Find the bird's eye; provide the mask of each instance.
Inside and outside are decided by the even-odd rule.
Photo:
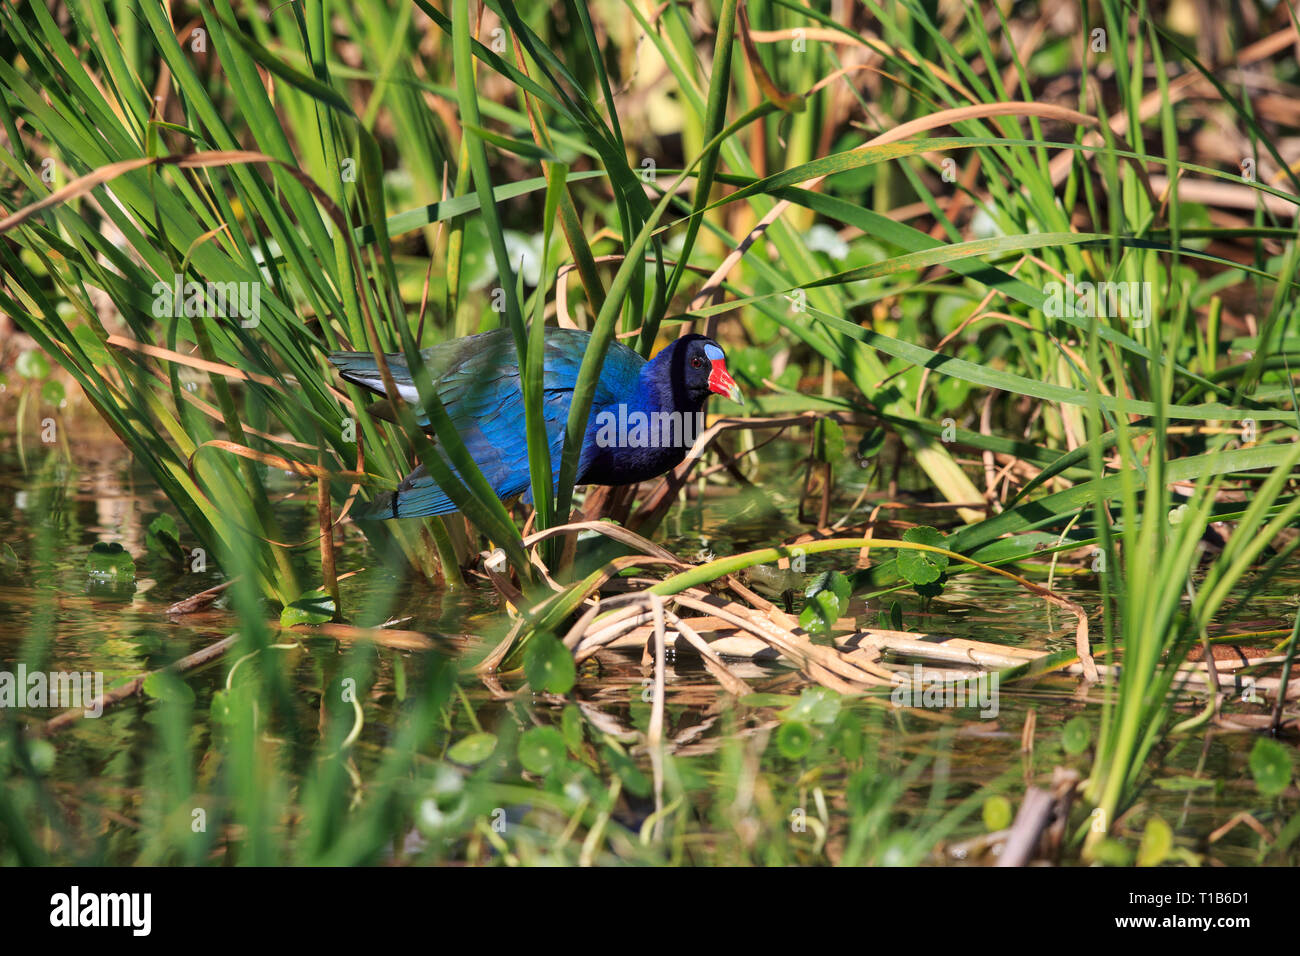
[[[705,362],[697,356],[692,359],[692,367],[697,369],[701,369],[705,367]]]

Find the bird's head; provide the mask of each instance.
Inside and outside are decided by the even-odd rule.
[[[727,369],[725,353],[715,341],[705,336],[693,333],[678,338],[658,353],[647,365],[644,372],[670,387],[674,406],[680,408],[699,408],[711,393],[723,395],[737,402],[744,402],[739,388]]]

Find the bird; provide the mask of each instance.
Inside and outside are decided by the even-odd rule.
[[[715,340],[695,333],[680,336],[648,360],[618,341],[610,343],[597,381],[574,484],[629,485],[662,475],[680,463],[703,427],[703,406],[712,393],[743,403],[740,389],[727,369],[725,352]],[[518,355],[513,334],[503,328],[451,340],[422,350],[421,355],[439,399],[470,454],[498,497],[506,501],[520,494],[531,504],[531,485]],[[544,331],[543,418],[556,485],[571,401],[583,358],[591,345],[590,332],[549,326]],[[354,520],[384,520],[446,514],[458,510],[421,463],[391,492],[383,494],[354,513]],[[327,358],[343,379],[390,399],[372,352],[331,352]],[[401,399],[413,406],[416,421],[423,429],[431,427],[403,353],[384,356]],[[391,417],[387,399],[369,407],[376,417]]]

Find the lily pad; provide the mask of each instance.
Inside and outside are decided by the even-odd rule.
[[[839,715],[841,707],[841,696],[827,687],[813,687],[804,690],[797,701],[782,714],[786,721],[801,722],[817,725],[828,725],[833,723]]]
[[[1137,853],[1136,865],[1142,867],[1157,866],[1168,858],[1173,848],[1173,833],[1168,823],[1156,815],[1149,820],[1144,830]]]
[[[56,380],[51,379],[43,383],[41,390],[41,395],[44,402],[49,405],[58,407],[63,405],[66,398],[66,391],[62,383]]]
[[[1065,724],[1062,730],[1062,745],[1066,753],[1073,755],[1082,754],[1088,747],[1091,735],[1091,727],[1086,719],[1080,716],[1073,718]]]
[[[807,589],[805,606],[799,617],[800,627],[812,634],[828,633],[835,623],[848,608],[852,587],[846,576],[839,572],[829,571],[818,576]]]
[[[788,759],[799,759],[807,755],[811,749],[812,743],[812,733],[808,725],[800,721],[787,721],[781,725],[776,736],[777,748],[782,755]]]
[[[306,593],[283,608],[280,620],[281,626],[290,627],[301,625],[310,625],[326,623],[334,619],[337,611],[337,606],[330,595],[321,589]]]
[[[517,753],[521,764],[530,772],[541,775],[547,774],[563,761],[566,750],[564,738],[559,731],[551,727],[534,727],[523,734],[519,741]]]
[[[479,732],[467,736],[459,741],[448,750],[447,755],[448,759],[459,764],[470,766],[479,764],[490,757],[496,746],[497,738],[494,734],[486,732]]]
[[[1262,795],[1271,797],[1281,794],[1290,784],[1293,771],[1291,756],[1285,746],[1274,740],[1262,737],[1256,740],[1249,757],[1249,767],[1257,788]]]
[[[38,350],[32,349],[19,354],[14,367],[20,376],[29,379],[42,379],[50,374],[50,365],[48,359]]]
[[[998,794],[985,799],[982,809],[982,818],[987,831],[994,832],[1005,829],[1011,825],[1013,818],[1013,812],[1011,802],[1006,796]]]
[[[179,543],[179,533],[176,522],[172,516],[167,514],[160,514],[150,523],[146,536],[146,546],[152,552],[178,563],[184,561],[184,554]]]
[[[949,556],[928,551],[910,550],[899,550],[897,558],[897,567],[900,574],[912,585],[928,585],[937,582],[949,563]],[[945,536],[934,527],[920,526],[907,530],[902,536],[904,541],[936,547],[945,547]]]
[[[87,561],[86,571],[93,578],[104,580],[125,581],[135,580],[135,564],[131,554],[124,549],[121,544],[114,542],[98,542],[93,545]]]
[[[524,671],[529,683],[534,690],[565,695],[574,685],[576,674],[572,653],[560,640],[550,633],[537,633],[529,642],[524,654]]]

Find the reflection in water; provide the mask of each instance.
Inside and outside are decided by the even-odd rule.
[[[861,786],[878,797],[899,780],[888,820],[931,823],[1004,773],[1018,788],[1061,765],[1086,773],[1086,758],[1063,752],[1059,729],[1074,715],[1096,716],[1097,689],[1086,703],[1077,697],[1077,682],[1059,675],[1000,687],[997,712],[981,719],[980,706],[898,709],[887,691],[843,704],[850,735],[834,739],[815,769],[792,757],[802,742],[783,730],[782,716],[808,685],[782,662],[757,658],[732,662],[732,669],[757,692],[739,705],[723,693],[695,654],[672,648],[664,666],[669,698],[662,731],[668,752],[708,782],[698,792],[701,828],[709,829],[713,802],[725,800],[727,820],[754,820],[796,799],[807,823],[850,804]],[[14,556],[0,567],[0,670],[13,671],[21,661],[53,671],[101,672],[107,685],[165,665],[229,635],[238,625],[221,598],[201,612],[169,620],[168,605],[223,581],[215,566],[195,574],[147,548],[148,523],[171,508],[115,441],[89,418],[72,430],[72,466],[55,450],[33,448],[25,477],[8,440],[0,460],[0,536]],[[157,736],[157,705],[146,695],[128,699],[62,735],[50,776],[69,806],[93,806],[131,831],[145,787],[139,763]],[[905,628],[1037,650],[1059,650],[1071,645],[1074,623],[1010,582],[986,577],[955,577],[942,597],[927,603],[897,594]],[[1165,748],[1147,797],[1181,833],[1205,837],[1237,811],[1252,807],[1247,762],[1249,735],[1215,735]],[[478,591],[461,597],[399,580],[351,531],[345,535],[348,560],[368,570],[342,581],[344,608],[367,608],[375,595],[399,594],[401,603],[387,614],[407,631],[466,636],[476,654],[500,638],[505,624],[494,595]],[[691,558],[702,548],[719,555],[798,533],[792,500],[747,488],[686,504],[670,515],[661,534],[668,547]],[[591,738],[623,743],[633,762],[627,780],[651,775],[649,758],[639,743],[650,722],[646,667],[639,649],[603,651],[584,665],[572,698]],[[239,666],[275,668],[288,679],[298,726],[273,731],[288,765],[301,771],[334,718],[323,691],[337,677],[348,643],[292,631],[263,659]],[[392,742],[392,728],[431,655],[407,647],[373,646],[375,680],[358,705],[363,719],[347,770],[360,782],[376,770]],[[560,724],[563,700],[542,695],[512,700],[500,681],[462,680],[466,704],[451,716],[456,738],[487,728]],[[198,743],[217,731],[210,718],[227,692],[230,661],[188,674]],[[104,541],[119,543],[137,559],[134,581],[91,582],[85,568],[91,546]],[[974,811],[944,835],[939,854],[949,863],[974,862],[984,824]],[[612,819],[634,832],[656,824],[654,797],[625,785]],[[1276,626],[1297,583],[1291,579],[1254,598],[1260,626]],[[1248,862],[1255,852],[1248,833],[1234,831],[1202,850],[1225,862]],[[313,516],[300,493],[282,500],[286,533],[298,541],[310,538]],[[830,557],[809,561],[804,578],[755,575],[750,583],[777,598],[817,572],[834,566]],[[1087,580],[1061,576],[1057,588],[1089,608],[1098,596]],[[852,838],[807,838],[828,854],[854,853]],[[856,601],[850,612],[870,626],[895,598],[869,606]],[[750,769],[740,790],[718,788],[728,766]],[[428,841],[411,832],[394,854],[430,852]],[[503,807],[503,821],[527,819],[528,807]],[[1027,721],[1038,727],[1030,748],[1022,738]],[[125,837],[122,860],[137,858]],[[47,710],[21,714],[44,720],[55,713]],[[742,826],[731,837],[750,841]],[[42,520],[39,500],[51,507]]]

